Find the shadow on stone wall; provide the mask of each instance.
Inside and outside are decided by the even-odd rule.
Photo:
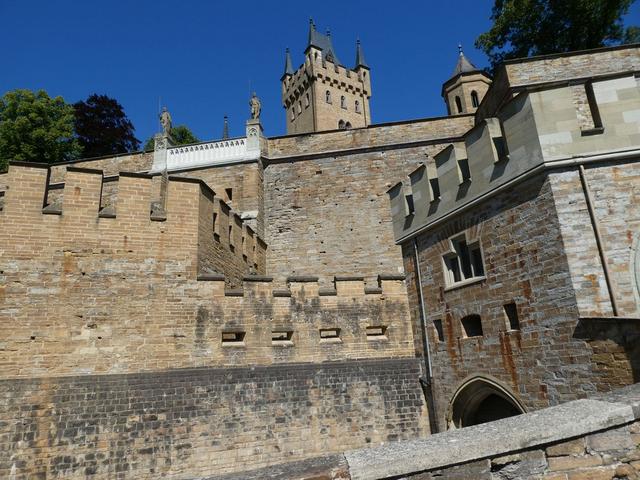
[[[594,376],[594,380],[598,391],[607,391],[640,381],[640,319],[632,318],[580,318],[574,332],[573,338],[586,341],[592,349],[591,360]]]

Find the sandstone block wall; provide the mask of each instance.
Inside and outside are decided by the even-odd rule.
[[[585,177],[591,190],[595,216],[600,226],[602,246],[606,255],[620,317],[637,317],[640,313],[638,282],[640,267],[640,258],[637,254],[640,228],[640,163],[636,160],[622,162],[602,162],[585,166]],[[552,175],[552,187],[573,284],[581,316],[612,316],[611,303],[598,250],[594,231],[589,215],[578,171],[571,169]]]
[[[0,477],[20,480],[45,478],[152,479],[163,477],[190,479],[249,469],[392,441],[416,438],[429,432],[418,378],[420,371],[415,359],[396,359],[271,366],[211,368],[118,375],[100,375],[0,380]]]

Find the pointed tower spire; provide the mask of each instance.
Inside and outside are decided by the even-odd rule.
[[[368,64],[366,62],[363,51],[361,45],[361,43],[359,39],[357,39],[356,44],[356,53],[355,66],[356,70],[359,67],[369,68]]]
[[[285,63],[283,77],[294,74],[289,48],[286,48],[285,53]]]
[[[312,18],[310,18],[309,21],[309,31],[308,42],[308,46],[314,45],[315,41],[315,26]]]
[[[222,140],[225,140],[229,138],[229,134],[228,119],[227,115],[224,115],[224,122],[223,129]]]
[[[452,77],[454,77],[462,73],[468,73],[472,72],[479,71],[479,69],[469,61],[465,55],[464,56],[462,45],[458,44],[459,55],[457,63],[454,71]]]

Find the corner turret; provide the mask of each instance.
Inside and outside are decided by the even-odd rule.
[[[465,55],[461,45],[458,45],[459,55],[452,77],[443,84],[442,95],[446,103],[449,115],[453,115],[474,113],[477,109],[491,83],[491,77],[482,70],[476,67]]]

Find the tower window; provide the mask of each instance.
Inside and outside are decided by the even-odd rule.
[[[309,98],[309,94],[307,93],[305,96],[305,108],[309,107],[310,102]]]
[[[451,239],[452,251],[443,256],[445,271],[445,280],[447,285],[452,286],[462,281],[485,277],[485,273],[480,245],[478,241],[468,244],[465,235]]]
[[[457,113],[461,113],[463,112],[461,99],[459,98],[461,97],[457,96],[456,95],[455,100],[457,111]]]
[[[462,328],[464,336],[467,338],[483,336],[483,332],[481,318],[478,314],[473,314],[465,317],[461,319]]]
[[[360,104],[358,100],[356,100],[355,103],[355,112],[357,113],[361,113],[360,106]]]
[[[471,92],[471,97],[472,105],[475,109],[476,108],[479,106],[479,101],[477,92],[475,90]]]
[[[341,96],[341,108],[346,109],[347,107],[346,103],[346,99],[345,96]]]
[[[326,103],[330,104],[332,103],[331,94],[331,93],[328,89],[325,93],[325,99]]]
[[[298,101],[298,114],[302,113],[302,102],[300,101]]]
[[[350,122],[346,122],[344,128],[348,130],[349,130],[353,127],[352,126]]]
[[[290,117],[291,121],[295,120],[295,110],[293,106],[290,111]]]
[[[338,123],[338,129],[345,129],[345,122],[342,120],[341,119]]]

